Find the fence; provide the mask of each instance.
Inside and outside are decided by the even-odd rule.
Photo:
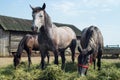
[[[118,58],[120,53],[120,49],[119,45],[106,45],[108,46],[104,47],[104,53],[103,51],[104,54],[103,55],[107,57],[110,56],[114,58]]]

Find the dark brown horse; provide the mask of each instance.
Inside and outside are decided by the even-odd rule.
[[[37,7],[33,8],[31,5],[32,10],[33,24],[32,28],[34,32],[35,31],[38,31],[39,33],[38,37],[38,41],[40,45],[40,49],[41,57],[41,59],[42,57],[41,62],[42,67],[41,65],[42,70],[44,67],[44,59],[47,51],[53,51],[55,58],[55,62],[53,63],[58,64],[58,54],[60,53],[62,60],[62,69],[64,68],[65,62],[65,53],[64,53],[67,48],[70,47],[70,48],[72,52],[72,60],[74,63],[74,59],[76,44],[76,35],[74,31],[70,28],[66,26],[62,27],[58,27],[52,23],[50,18],[46,11],[45,10],[45,6],[46,8],[45,2],[42,7]]]
[[[99,71],[101,68],[101,58],[103,50],[103,37],[100,31],[97,27],[93,26],[89,26],[91,27],[85,28],[82,32],[80,42],[81,46],[78,47],[78,49],[80,53],[80,55],[78,57],[78,72],[82,75],[86,75],[88,67],[89,67],[89,60],[91,60],[91,57],[94,63],[94,68],[95,70],[96,60],[96,56],[98,60],[97,64],[98,68]]]
[[[21,56],[24,49],[27,53],[28,57],[28,63],[29,61],[28,66],[29,68],[31,63],[31,58],[32,50],[39,51],[38,37],[38,35],[32,35],[28,34],[24,36],[21,40],[18,47],[17,52],[14,56],[14,61],[13,59],[14,63],[15,69],[16,67],[20,62]],[[49,55],[47,52],[48,62],[49,64]]]

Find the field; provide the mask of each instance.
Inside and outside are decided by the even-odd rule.
[[[120,60],[118,59],[102,59],[102,69],[101,71],[93,70],[93,66],[91,65],[89,68],[87,76],[83,77],[79,76],[77,70],[77,60],[76,58],[76,63],[71,63],[71,61],[70,56],[67,56],[66,58],[67,62],[66,60],[66,65],[65,70],[61,70],[61,60],[59,60],[59,64],[60,63],[58,66],[53,64],[53,57],[50,57],[50,64],[46,64],[47,68],[46,66],[45,70],[42,70],[39,68],[40,64],[39,66],[40,61],[40,57],[32,57],[32,63],[31,68],[28,68],[27,63],[27,57],[22,57],[21,62],[21,63],[17,69],[15,70],[13,66],[13,58],[0,58],[0,80],[120,80]]]

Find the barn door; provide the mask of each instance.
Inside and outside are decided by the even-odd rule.
[[[0,56],[9,56],[9,32],[5,31],[4,32],[1,28],[0,31]]]
[[[11,53],[15,53],[17,50],[20,40],[23,38],[24,34],[19,32],[11,32],[10,41],[10,51]]]

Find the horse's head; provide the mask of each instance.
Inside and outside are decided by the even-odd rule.
[[[17,67],[20,62],[20,57],[15,54],[14,57],[13,61],[15,69]]]
[[[83,76],[87,74],[87,72],[89,65],[89,58],[91,57],[88,57],[92,54],[93,50],[94,49],[89,50],[85,49],[80,49],[82,48],[78,47],[78,52],[79,50],[80,54],[78,57],[78,72],[79,72],[81,76]]]
[[[45,6],[46,8],[45,2],[42,7],[38,7],[32,8],[34,7],[30,6],[32,10],[32,15],[33,19],[32,28],[31,29],[36,32],[38,32],[39,29],[43,26],[45,26]]]

